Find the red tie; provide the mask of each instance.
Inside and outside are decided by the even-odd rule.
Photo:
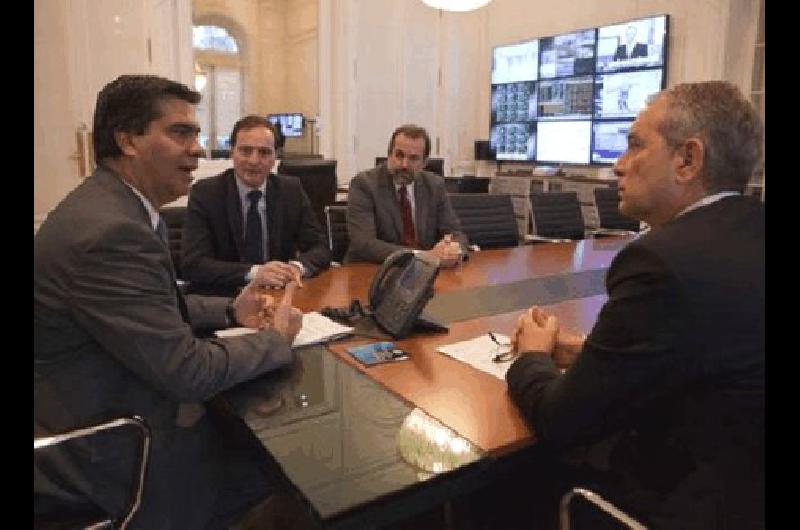
[[[410,202],[408,198],[406,186],[401,186],[398,191],[400,209],[403,227],[402,240],[402,244],[407,247],[416,248],[417,244]]]

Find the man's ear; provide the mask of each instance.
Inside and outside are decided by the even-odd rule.
[[[705,145],[699,138],[688,138],[679,150],[679,154],[682,158],[678,163],[678,167],[676,173],[678,181],[683,183],[687,183],[692,180],[699,177],[703,166]]]
[[[124,155],[133,156],[136,154],[136,148],[133,141],[133,134],[129,132],[119,131],[115,131],[114,134],[115,141],[117,145]]]

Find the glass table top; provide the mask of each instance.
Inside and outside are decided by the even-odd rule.
[[[365,375],[340,360],[323,346],[311,346],[296,350],[297,361],[292,365],[231,389],[224,396],[278,462],[284,474],[303,495],[319,516],[324,521],[478,460],[484,456],[478,448],[419,409],[415,409]]]

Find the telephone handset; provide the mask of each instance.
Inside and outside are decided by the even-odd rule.
[[[401,338],[407,335],[425,306],[433,295],[433,283],[439,271],[439,260],[427,253],[415,253],[410,250],[398,250],[389,255],[385,260],[373,278],[369,293],[369,303],[376,321],[386,331],[396,338]]]

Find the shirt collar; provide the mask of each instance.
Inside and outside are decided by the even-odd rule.
[[[123,179],[119,179],[128,187],[129,187],[140,200],[144,206],[147,211],[151,221],[151,224],[154,230],[157,230],[158,223],[160,219],[160,215],[158,211],[154,208],[150,201],[138,190]]]
[[[706,196],[685,208],[675,216],[676,218],[695,209],[707,206],[726,197],[742,195],[741,193],[734,191],[724,191],[715,194]]]
[[[266,196],[266,187],[269,176],[265,179],[261,186],[257,188],[252,188],[244,184],[240,179],[234,172],[235,181],[240,199],[243,203],[246,202],[248,193],[257,189],[262,192],[262,197]]]

